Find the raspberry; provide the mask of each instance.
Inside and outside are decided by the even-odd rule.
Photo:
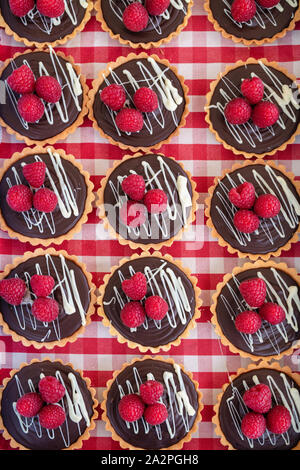
[[[242,84],[241,85],[241,91],[244,97],[248,100],[250,104],[256,104],[260,102],[263,98],[264,94],[264,85],[262,81],[259,77],[254,77],[252,78],[243,80]]]
[[[255,232],[258,228],[260,224],[260,221],[256,214],[252,211],[251,210],[241,209],[235,213],[233,220],[233,222],[235,226],[240,232],[245,233],[251,233]]]
[[[258,197],[255,203],[254,208],[255,213],[260,217],[265,218],[272,218],[279,214],[281,208],[281,204],[279,200],[275,195],[271,194],[263,194]]]
[[[137,272],[129,279],[124,280],[122,283],[122,289],[126,296],[127,296],[132,300],[140,300],[146,295],[147,291],[147,282],[146,278],[144,274],[140,272]]]
[[[40,98],[33,94],[23,94],[19,100],[17,105],[18,111],[20,115],[26,122],[30,123],[34,123],[38,121],[43,117],[44,113],[44,105]]]
[[[164,299],[157,295],[153,295],[153,296],[148,297],[145,302],[145,309],[147,316],[155,320],[162,320],[165,316],[166,315],[169,308],[168,304],[167,303]]]
[[[253,279],[246,280],[242,282],[239,287],[239,291],[248,305],[252,308],[260,308],[265,301],[266,295],[266,284],[264,280],[259,278],[251,278]]]
[[[144,199],[144,203],[149,213],[158,214],[164,212],[167,208],[168,202],[168,198],[166,194],[163,190],[159,189],[151,189],[145,194]]]
[[[161,397],[163,395],[164,389],[163,385],[161,383],[154,380],[149,380],[140,385],[140,395],[144,403],[148,404],[149,405],[156,403]]]
[[[22,66],[14,70],[11,75],[7,78],[7,82],[11,89],[15,92],[20,94],[29,93],[33,93],[35,86],[35,78],[33,73],[31,69],[26,65],[22,65]]]
[[[55,429],[62,425],[65,421],[66,417],[64,409],[59,405],[57,404],[49,404],[45,406],[44,406],[39,413],[39,418],[40,424],[43,428],[50,429]]]
[[[234,20],[241,23],[246,22],[252,19],[256,13],[256,5],[254,0],[234,0],[231,7],[231,13]]]
[[[241,98],[236,98],[228,102],[224,110],[225,117],[227,121],[231,124],[236,125],[241,125],[246,123],[250,119],[252,110],[250,105],[245,99]]]
[[[261,6],[265,8],[271,8],[277,5],[280,1],[281,0],[257,0],[257,3]]]
[[[244,435],[249,438],[252,439],[256,439],[263,435],[266,429],[266,420],[263,414],[252,412],[248,412],[243,418],[241,424],[241,429]]]
[[[47,188],[41,188],[34,194],[33,199],[33,205],[38,211],[42,212],[49,213],[53,212],[57,205],[58,201],[58,199],[55,193],[51,190]]]
[[[262,128],[270,127],[276,123],[279,117],[279,109],[274,103],[266,101],[262,101],[253,108],[251,117],[253,122],[257,127]]]
[[[20,305],[25,295],[27,289],[26,284],[22,279],[18,278],[11,278],[5,279],[0,280],[0,295],[5,301],[11,305]]]
[[[250,209],[254,204],[256,196],[255,195],[255,189],[252,183],[246,182],[236,187],[232,188],[229,192],[228,195],[230,202],[237,207],[241,209]]]
[[[139,132],[143,127],[144,123],[142,114],[138,110],[130,108],[122,108],[117,115],[115,119],[115,122],[118,128],[123,132],[128,132],[132,133]]]
[[[46,323],[53,321],[58,317],[59,311],[59,305],[54,299],[50,298],[39,297],[33,302],[32,307],[32,313],[34,317],[43,322],[48,322]]]
[[[118,410],[121,418],[128,422],[132,422],[136,421],[142,417],[144,410],[145,406],[142,400],[139,395],[132,393],[122,397],[118,405]]]
[[[41,395],[35,392],[29,392],[24,395],[17,400],[16,405],[16,409],[17,411],[20,415],[28,418],[33,417],[38,414],[41,409],[43,405],[43,401]]]
[[[155,111],[158,107],[158,98],[156,93],[150,88],[144,87],[140,87],[135,93],[133,98],[134,102],[135,105],[138,110],[142,112],[149,113]]]
[[[266,302],[268,303],[265,303],[260,307],[259,314],[262,318],[273,325],[280,323],[284,320],[286,316],[285,312],[283,308],[277,304],[270,302]]]
[[[28,14],[34,7],[34,0],[9,0],[9,4],[11,11],[15,16],[22,17]]]
[[[140,226],[144,224],[146,220],[146,214],[147,210],[144,204],[132,201],[127,201],[129,202],[124,203],[120,211],[120,217],[122,222],[130,228],[134,228]]]
[[[243,394],[243,400],[247,407],[257,413],[267,413],[271,409],[272,403],[272,397],[270,388],[264,384],[259,384],[252,387]]]
[[[46,297],[50,295],[54,287],[55,283],[55,281],[52,276],[48,275],[40,275],[36,274],[31,277],[30,282],[33,293],[38,297]]]
[[[253,334],[257,332],[261,326],[262,321],[260,316],[254,311],[247,310],[242,312],[238,314],[235,320],[235,326],[238,331],[245,334]]]
[[[146,407],[144,414],[144,418],[147,423],[151,425],[157,425],[161,424],[167,420],[168,416],[168,411],[166,407],[163,403],[156,403],[150,405]]]
[[[38,188],[43,185],[45,179],[46,169],[46,163],[37,161],[29,164],[26,164],[23,168],[23,174],[30,186],[34,188]]]
[[[142,325],[144,323],[145,319],[145,312],[143,307],[139,302],[135,301],[125,304],[125,305],[121,311],[120,318],[124,325],[130,328],[135,328]]]
[[[126,100],[126,94],[124,88],[120,85],[115,84],[111,84],[106,87],[101,91],[100,96],[101,99],[103,103],[104,103],[113,110],[116,111],[120,110],[124,105]]]
[[[147,11],[143,5],[139,2],[134,2],[125,8],[123,15],[123,22],[125,27],[129,30],[133,32],[140,32],[146,28],[149,20],[149,16]]]
[[[65,5],[64,0],[37,0],[36,5],[38,10],[41,14],[50,18],[56,18],[62,16],[65,11]]]
[[[123,180],[121,185],[124,192],[126,194],[132,199],[135,201],[140,201],[143,199],[145,192],[145,183],[144,179],[141,175],[135,174],[131,174],[128,176]]]
[[[11,209],[17,212],[22,212],[30,210],[32,206],[33,195],[29,187],[25,185],[21,184],[19,185],[15,185],[9,188],[7,193],[6,198],[7,203]]]
[[[51,76],[46,76],[46,75],[38,78],[35,85],[35,90],[38,96],[48,103],[56,103],[60,100],[62,93],[62,89],[60,84],[57,79]]]
[[[146,0],[145,6],[149,14],[154,16],[158,15],[162,15],[170,5],[170,0]]]
[[[40,394],[41,394],[43,400],[47,403],[57,403],[62,399],[66,392],[65,388],[62,384],[56,377],[52,376],[44,376],[40,381],[38,385]]]
[[[281,434],[285,432],[290,428],[291,424],[291,416],[289,410],[285,406],[281,405],[275,405],[269,412],[267,415],[266,420],[268,430],[276,434]]]

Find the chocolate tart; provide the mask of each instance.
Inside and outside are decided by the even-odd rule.
[[[254,17],[249,21],[245,23],[241,23],[234,20],[231,14],[231,6],[234,0],[205,0],[204,8],[208,13],[208,19],[213,25],[216,31],[221,32],[224,38],[232,39],[235,43],[242,43],[248,46],[274,42],[275,40],[283,38],[287,32],[295,29],[295,24],[300,18],[300,6],[298,0],[292,1],[284,1],[272,8],[264,8],[256,2],[257,11]]]
[[[155,353],[161,350],[167,351],[173,346],[179,345],[182,339],[188,337],[190,330],[196,326],[196,322],[200,317],[200,307],[202,303],[200,296],[200,290],[197,286],[197,280],[178,260],[174,260],[170,255],[162,256],[159,252],[155,252],[150,255],[145,253],[141,255],[134,254],[130,259],[126,258],[122,259],[118,266],[112,267],[111,273],[104,276],[103,283],[100,288],[98,302],[99,306],[98,313],[103,319],[103,324],[108,327],[111,335],[116,336],[120,343],[126,343],[131,348],[138,347],[140,351],[144,353],[148,350]],[[142,272],[147,278],[147,293],[141,304],[148,296],[157,295],[163,298],[169,304],[169,310],[166,316],[160,321],[156,321],[148,317],[140,327],[131,329],[124,325],[120,317],[121,310],[129,300],[122,289],[122,280],[129,279],[137,272]]]
[[[23,42],[26,46],[42,48],[47,47],[50,45],[54,47],[63,44],[74,37],[83,30],[90,18],[94,3],[90,0],[80,0],[75,2],[72,0],[65,0],[66,9],[64,14],[59,18],[48,18],[43,15],[37,10],[36,6],[25,16],[21,18],[13,15],[9,6],[9,2],[2,2],[0,9],[0,26],[4,27],[6,33],[14,37],[15,41]]]
[[[300,215],[300,183],[294,179],[294,175],[286,170],[282,165],[277,165],[271,160],[265,161],[261,159],[253,161],[246,160],[242,165],[236,164],[229,170],[225,170],[220,178],[215,178],[214,185],[209,188],[209,196],[205,202],[207,206],[205,212],[207,219],[206,223],[211,230],[213,237],[217,237],[219,245],[226,247],[230,253],[237,253],[239,257],[249,257],[252,261],[261,258],[266,260],[273,256],[279,256],[283,250],[290,250],[292,243],[298,242]],[[237,208],[229,201],[228,192],[231,188],[240,185],[244,180],[254,185],[257,196],[267,193],[271,193],[278,197],[281,204],[281,209],[278,215],[270,219],[261,219],[259,228],[256,232],[249,234],[242,233],[236,229],[233,223],[233,218]]]
[[[4,167],[0,171],[0,227],[8,233],[10,237],[17,238],[24,243],[28,241],[33,245],[41,244],[46,247],[52,243],[58,244],[70,239],[81,230],[82,224],[86,222],[88,215],[92,210],[92,203],[95,198],[93,191],[93,185],[89,178],[89,174],[81,166],[72,155],[68,155],[62,150],[58,150],[51,147],[26,148],[20,153],[15,153],[10,159],[5,161]],[[55,210],[50,214],[40,212],[33,208],[29,211],[19,213],[12,210],[6,202],[7,191],[12,185],[23,184],[29,186],[23,174],[23,166],[37,161],[45,163],[47,168],[44,186],[54,191],[58,198],[58,204]]]
[[[81,448],[85,440],[89,439],[91,430],[95,428],[95,421],[98,416],[97,408],[96,392],[91,386],[91,380],[83,375],[82,371],[75,369],[71,363],[64,364],[60,359],[53,360],[46,358],[42,360],[34,359],[29,364],[22,363],[19,369],[15,369],[10,372],[10,377],[4,379],[0,394],[0,427],[3,431],[3,437],[10,442],[11,448],[22,450],[72,450]],[[15,408],[15,404],[22,395],[34,391],[38,392],[38,383],[43,376],[55,376],[62,384],[66,390],[65,396],[57,403],[64,408],[66,415],[66,420],[58,429],[48,430],[40,426],[38,415],[32,418],[21,417]]]
[[[237,353],[244,357],[249,357],[253,360],[263,359],[268,360],[279,359],[285,355],[289,355],[300,346],[300,279],[295,269],[290,268],[284,263],[256,261],[255,263],[247,263],[242,267],[236,267],[231,274],[225,275],[223,281],[217,285],[216,291],[213,296],[211,309],[212,315],[212,321],[216,332],[220,337],[223,344],[229,347],[232,352]],[[239,290],[240,282],[257,277],[265,281],[267,288],[266,302],[272,302],[278,304],[284,309],[286,316],[285,320],[275,326],[263,319],[261,327],[255,334],[242,334],[235,327],[235,317],[244,310],[249,310],[249,307],[243,298]]]
[[[222,392],[218,396],[217,403],[214,407],[215,414],[211,421],[216,425],[215,432],[220,438],[221,443],[230,450],[251,450],[255,451],[262,450],[268,451],[273,450],[300,450],[300,412],[299,408],[300,392],[300,379],[299,374],[293,373],[289,367],[282,367],[277,362],[270,364],[266,361],[262,361],[258,364],[250,364],[247,369],[242,368],[238,370],[236,375],[231,376],[229,382],[223,385]],[[292,419],[291,426],[288,431],[283,434],[275,434],[267,430],[259,439],[249,439],[241,432],[241,421],[245,414],[250,411],[244,403],[242,398],[245,391],[259,383],[268,385],[271,390],[272,398],[272,406],[278,405],[282,405],[289,409]]]
[[[178,74],[177,69],[165,59],[161,59],[155,55],[148,55],[144,52],[137,55],[131,52],[127,57],[120,57],[114,62],[109,63],[104,71],[99,72],[98,77],[92,84],[92,88],[89,92],[89,117],[92,121],[95,129],[112,144],[117,145],[122,149],[130,149],[132,152],[142,150],[146,152],[151,149],[158,149],[179,133],[179,129],[185,125],[188,112],[189,99],[187,95],[188,89],[184,82],[184,78]],[[157,93],[159,106],[156,111],[149,113],[143,113],[144,125],[140,132],[132,133],[121,132],[115,124],[116,111],[113,111],[100,100],[100,92],[107,86],[114,83],[124,86],[127,98],[126,104],[134,108],[133,99],[135,91],[141,87],[150,87]]]
[[[102,29],[110,34],[110,38],[119,40],[120,44],[128,45],[133,48],[141,47],[147,49],[154,47],[159,47],[168,42],[178,35],[186,26],[190,17],[192,12],[193,0],[186,0],[182,2],[172,0],[164,14],[157,16],[149,16],[149,21],[146,29],[138,33],[130,31],[124,26],[122,19],[123,13],[125,9],[131,2],[127,0],[96,0],[95,5],[97,14],[96,17],[101,24]],[[142,0],[142,4],[145,4],[145,0]]]
[[[15,258],[13,264],[7,265],[1,274],[0,279],[4,279],[16,277],[23,279],[26,283],[28,290],[21,305],[15,306],[8,304],[4,299],[0,298],[0,324],[3,328],[4,333],[11,334],[13,341],[20,342],[25,346],[33,346],[38,349],[44,347],[50,350],[56,346],[64,346],[68,343],[76,341],[77,337],[84,332],[85,328],[91,321],[91,316],[94,312],[94,305],[96,301],[95,290],[91,274],[87,272],[84,264],[79,262],[77,258],[62,250],[57,251],[51,247],[46,250],[38,249],[33,252],[26,252],[23,257]],[[50,296],[59,303],[59,315],[54,321],[47,323],[38,320],[32,315],[31,307],[36,296],[31,290],[30,283],[31,277],[35,274],[51,275],[54,279],[55,285]]]
[[[215,136],[218,142],[222,143],[225,148],[230,150],[237,155],[242,155],[246,158],[257,157],[262,158],[267,155],[273,155],[278,151],[286,150],[287,145],[294,142],[296,135],[300,133],[300,107],[299,103],[300,93],[300,88],[297,84],[296,78],[275,62],[269,62],[265,59],[259,59],[249,58],[246,62],[240,61],[233,65],[226,68],[210,86],[210,90],[207,95],[205,108],[206,112],[205,118],[210,130]],[[262,129],[253,124],[251,118],[245,125],[233,125],[228,123],[224,116],[224,110],[227,103],[237,97],[242,97],[240,89],[242,80],[256,76],[263,81],[265,88],[264,99],[275,103],[279,109],[280,113],[278,121],[272,126]]]
[[[184,443],[191,441],[193,433],[197,430],[198,424],[201,420],[202,402],[202,396],[198,384],[193,378],[191,373],[184,370],[183,366],[177,364],[170,358],[144,356],[143,359],[134,358],[131,363],[125,363],[119,371],[115,371],[112,379],[108,381],[107,388],[104,392],[104,400],[101,405],[103,411],[102,418],[106,424],[106,429],[112,433],[113,440],[118,441],[121,447],[133,450],[149,449],[154,450],[171,450],[182,449]],[[122,396],[129,393],[139,393],[140,385],[151,377],[162,383],[165,388],[162,400],[168,410],[169,417],[166,422],[156,426],[149,426],[142,418],[132,424],[122,420],[118,411],[118,404]],[[186,400],[182,400],[182,396],[186,396]]]
[[[8,133],[14,135],[19,140],[24,140],[27,145],[39,144],[44,145],[53,144],[65,138],[83,123],[84,116],[87,112],[87,94],[88,88],[84,76],[81,74],[80,69],[74,62],[71,56],[66,57],[62,52],[56,50],[56,53],[51,46],[46,50],[27,50],[23,53],[16,53],[13,58],[5,61],[0,73],[0,79],[5,82],[5,102],[0,102],[0,124],[5,127]],[[20,95],[12,91],[7,82],[7,79],[15,69],[24,64],[28,65],[32,70],[36,78],[45,74],[49,74],[58,80],[62,88],[62,96],[58,103],[53,104],[45,103],[45,112],[42,118],[36,123],[28,123],[22,119],[17,110],[17,103]]]

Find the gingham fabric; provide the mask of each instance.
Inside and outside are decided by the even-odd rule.
[[[162,355],[171,357],[193,373],[203,395],[204,408],[201,422],[190,443],[185,445],[183,449],[224,449],[215,433],[211,420],[214,413],[213,406],[224,382],[228,382],[228,375],[247,365],[250,361],[232,353],[220,343],[210,322],[210,310],[211,298],[218,282],[237,265],[243,265],[246,261],[230,254],[213,239],[205,225],[204,202],[214,177],[240,160],[231,152],[224,149],[210,132],[205,121],[204,105],[210,82],[229,64],[252,57],[277,61],[300,79],[300,23],[282,39],[269,45],[249,48],[224,39],[221,34],[215,31],[208,19],[201,0],[194,0],[193,12],[186,29],[174,40],[164,47],[148,51],[168,59],[184,77],[189,88],[190,110],[186,125],[170,143],[161,148],[161,152],[180,160],[196,181],[199,194],[199,205],[197,221],[181,240],[162,250],[163,254],[168,253],[180,260],[197,276],[199,286],[202,290],[203,305],[196,329],[177,347]],[[109,333],[95,312],[92,322],[76,342],[63,348],[57,347],[49,353],[46,349],[38,351],[31,347],[27,348],[13,341],[0,330],[1,380],[8,375],[10,370],[34,358],[59,358],[81,369],[91,380],[92,386],[96,388],[98,400],[102,402],[102,393],[113,372],[134,357],[140,357],[139,351],[120,344]],[[93,280],[98,288],[106,272],[122,258],[133,254],[132,250],[122,246],[105,232],[94,209],[80,233],[71,241],[64,242],[59,248],[74,254],[87,265],[87,269],[93,274]],[[128,47],[123,47],[103,32],[94,14],[83,32],[58,50],[74,57],[75,62],[79,64],[90,86],[98,71],[104,69],[107,62],[116,60],[120,55],[128,55],[132,50]],[[92,128],[92,124],[87,117],[84,124],[65,140],[54,145],[74,155],[90,174],[96,191],[102,178],[115,159],[121,159],[125,152],[107,142]],[[0,231],[0,269],[27,250],[33,251],[33,246],[10,239],[6,233]],[[84,442],[83,449],[120,449],[119,445],[112,440],[103,423],[99,405],[99,418],[89,440]],[[298,177],[300,177],[300,135],[288,148],[274,156]],[[25,146],[3,130],[0,148],[0,165],[16,151],[21,151]],[[16,52],[25,50],[23,45],[14,41],[1,30],[0,35],[0,60],[4,61]],[[300,271],[299,244],[294,245],[290,251],[285,252],[281,260]],[[281,361],[296,371],[300,371],[300,356],[294,355]],[[0,449],[10,449],[9,444],[0,436]]]

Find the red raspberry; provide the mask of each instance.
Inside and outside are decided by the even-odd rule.
[[[65,11],[65,5],[64,0],[37,0],[36,5],[38,10],[41,14],[50,18],[56,18],[62,16]]]
[[[280,305],[270,302],[266,302],[268,303],[265,303],[260,307],[259,314],[262,318],[273,325],[280,323],[285,319],[286,315],[284,310]]]
[[[29,392],[24,395],[17,400],[16,407],[17,412],[22,416],[29,418],[37,415],[41,409],[43,405],[43,401],[41,395],[37,393],[33,392]]]
[[[11,11],[15,16],[22,17],[28,14],[34,7],[34,0],[9,0],[9,4]]]
[[[281,405],[275,405],[269,412],[267,415],[266,420],[268,430],[276,434],[281,434],[285,432],[290,428],[291,424],[291,416],[289,410],[285,406]]]
[[[271,194],[263,194],[258,197],[255,203],[254,208],[255,213],[260,217],[265,218],[272,218],[279,214],[281,208],[281,204],[279,200],[275,195]]]
[[[164,389],[163,385],[159,382],[154,380],[149,380],[140,385],[140,395],[144,403],[148,404],[149,405],[156,403],[161,397],[163,395]]]
[[[145,192],[145,183],[144,179],[141,175],[135,174],[131,174],[128,176],[123,180],[121,185],[124,192],[126,194],[132,199],[135,201],[140,201],[143,199]]]
[[[170,0],[146,0],[145,6],[149,14],[155,16],[162,15],[169,6],[170,4]]]
[[[228,102],[224,110],[225,117],[227,121],[231,124],[236,125],[241,125],[246,123],[250,119],[251,115],[252,109],[249,103],[245,99],[241,98],[236,98],[229,102]]]
[[[40,424],[43,428],[50,429],[55,429],[62,425],[65,421],[66,417],[64,409],[59,405],[57,404],[49,404],[45,406],[44,406],[39,413],[39,420]]]
[[[248,412],[243,418],[241,424],[241,429],[244,435],[249,438],[252,439],[256,439],[263,435],[266,429],[266,420],[263,414],[252,412]]]
[[[120,211],[120,217],[122,222],[130,228],[134,228],[140,226],[144,224],[146,220],[146,214],[147,210],[144,204],[132,201],[127,201],[129,202],[124,203]]]
[[[46,323],[53,321],[58,317],[59,311],[59,305],[54,299],[50,298],[39,297],[33,302],[32,307],[32,313],[34,317],[43,322],[48,322]]]
[[[43,400],[47,403],[57,403],[62,399],[66,392],[65,388],[62,384],[56,377],[52,376],[44,376],[40,381],[38,385],[40,394],[41,394]]]
[[[264,128],[269,127],[275,124],[279,117],[279,111],[278,107],[274,103],[266,101],[262,101],[253,108],[251,117],[254,124],[260,128]]]
[[[243,80],[242,84],[241,85],[241,91],[244,97],[248,100],[250,104],[256,104],[260,102],[263,98],[264,94],[264,85],[262,81],[259,77],[254,77],[252,78]]]
[[[18,111],[20,115],[26,122],[30,123],[34,123],[38,121],[43,117],[44,113],[44,105],[40,98],[33,94],[23,94],[19,100],[17,105]]]
[[[126,100],[126,94],[124,89],[123,86],[116,84],[112,84],[107,86],[101,91],[100,96],[101,99],[103,103],[104,103],[113,110],[116,111],[120,110],[124,105]]]
[[[43,185],[45,179],[46,169],[46,163],[37,161],[29,164],[26,164],[23,168],[23,174],[30,186],[34,188],[38,188]]]
[[[277,5],[280,1],[281,0],[257,0],[258,4],[263,7],[267,8],[271,8]]]
[[[238,331],[242,333],[249,334],[253,334],[257,332],[261,326],[262,321],[260,316],[254,311],[247,310],[242,312],[238,314],[235,320],[235,326]]]
[[[54,287],[55,283],[55,281],[53,277],[49,275],[40,275],[36,274],[31,277],[30,282],[33,293],[38,297],[48,297],[51,293]]]
[[[241,23],[246,22],[253,18],[256,13],[256,7],[255,0],[234,0],[231,7],[231,13],[234,20]]]
[[[157,425],[161,424],[167,420],[168,416],[168,411],[166,407],[163,403],[156,403],[146,407],[144,414],[144,418],[147,423],[151,425]]]
[[[159,189],[151,189],[145,194],[144,199],[144,203],[149,213],[158,214],[164,212],[167,208],[168,202],[168,198],[166,194],[163,190]]]
[[[241,209],[250,209],[254,204],[256,196],[255,195],[255,189],[252,183],[246,182],[236,187],[232,188],[229,192],[228,195],[229,199],[231,202],[233,204],[237,207]]]
[[[53,212],[57,205],[58,201],[58,199],[55,193],[51,190],[47,188],[41,188],[34,194],[33,199],[33,205],[38,211],[42,212],[49,213]]]
[[[235,213],[233,220],[233,222],[235,226],[240,232],[245,233],[252,233],[257,230],[260,224],[260,221],[256,214],[252,211],[251,210],[241,209]]]
[[[266,295],[266,284],[264,280],[259,278],[251,278],[253,279],[246,280],[240,283],[239,290],[244,299],[248,305],[252,308],[260,308],[265,301]]]
[[[121,311],[120,318],[124,325],[130,328],[135,328],[142,325],[144,323],[145,319],[145,312],[143,307],[139,302],[135,301],[125,304],[125,305]]]
[[[134,133],[138,132],[143,128],[144,124],[143,118],[142,114],[138,110],[130,108],[122,108],[118,113],[115,119],[115,122],[118,128],[123,132],[129,132]]]
[[[45,101],[49,103],[56,103],[60,100],[62,93],[62,89],[60,84],[55,77],[45,75],[40,77],[36,80],[35,89],[37,95]]]
[[[243,394],[243,400],[247,407],[257,413],[267,413],[271,409],[272,403],[272,396],[270,388],[265,384],[259,384],[252,387]]]
[[[145,302],[145,309],[147,316],[155,320],[162,320],[165,316],[166,315],[169,308],[168,304],[164,299],[157,295],[153,295],[153,296],[148,297]]]
[[[136,300],[134,301],[140,300],[146,295],[147,291],[147,282],[146,278],[144,274],[140,272],[137,272],[129,279],[124,280],[122,283],[122,289],[126,296],[127,296],[132,300]]]
[[[128,422],[132,422],[136,421],[142,417],[144,410],[145,406],[142,400],[139,395],[132,393],[122,397],[118,405],[118,410],[121,418]]]
[[[20,305],[25,295],[27,289],[26,284],[22,279],[18,278],[11,278],[5,279],[0,280],[0,295],[5,301],[11,305]]]
[[[123,22],[125,27],[129,30],[133,32],[140,32],[146,28],[149,20],[149,16],[147,11],[145,7],[139,2],[134,2],[125,8],[123,15]]]
[[[33,195],[29,187],[25,185],[21,184],[19,185],[15,185],[9,188],[7,193],[6,198],[7,203],[11,209],[17,212],[22,212],[30,210],[32,206]]]
[[[22,66],[14,70],[11,75],[7,78],[7,82],[11,89],[15,92],[20,94],[31,93],[34,91],[35,85],[35,78],[33,73],[31,69],[26,65],[22,65]]]
[[[149,113],[155,111],[158,107],[158,98],[156,93],[150,88],[144,87],[140,87],[135,93],[133,98],[134,102],[135,105],[138,110],[142,112]]]

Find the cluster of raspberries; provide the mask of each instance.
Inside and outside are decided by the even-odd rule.
[[[161,15],[166,11],[170,4],[170,0],[145,0],[144,5],[138,1],[135,1],[125,8],[123,15],[123,23],[126,28],[127,29],[133,32],[138,32],[143,31],[147,27],[149,20],[149,15],[155,16]]]
[[[65,4],[64,0],[9,0],[9,4],[11,11],[15,16],[19,17],[23,17],[29,13],[36,5],[36,7],[40,14],[49,18],[57,18],[63,15],[65,11]]]
[[[234,0],[231,6],[231,14],[234,20],[241,23],[247,22],[251,20],[255,15],[257,11],[255,0]],[[256,0],[260,7],[268,9],[273,7],[280,3],[280,0]]]

